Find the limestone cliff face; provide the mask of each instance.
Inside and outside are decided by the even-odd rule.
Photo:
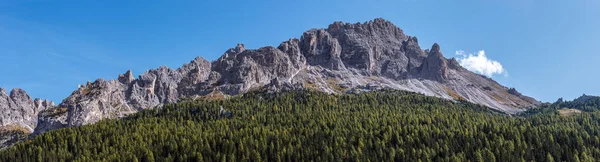
[[[349,23],[335,22],[325,29],[312,29],[303,33],[299,39],[290,39],[281,43],[278,47],[264,47],[257,49],[246,49],[242,43],[228,50],[219,58],[211,62],[199,57],[174,70],[164,66],[149,70],[136,77],[129,71],[119,75],[116,80],[99,79],[81,86],[54,109],[49,109],[37,117],[36,113],[48,108],[40,101],[33,101],[18,91],[8,96],[4,91],[0,91],[0,109],[11,111],[0,118],[1,124],[20,122],[35,129],[35,134],[62,127],[77,126],[93,123],[106,118],[117,118],[146,109],[177,102],[182,98],[192,98],[204,96],[225,95],[235,95],[262,88],[274,91],[302,88],[308,88],[330,93],[351,93],[383,88],[390,88],[411,91],[453,100],[464,100],[484,105],[509,113],[515,113],[540,103],[536,100],[521,94],[513,89],[509,89],[484,76],[473,73],[461,67],[456,60],[444,58],[440,45],[435,44],[429,49],[421,49],[416,37],[405,35],[403,31],[387,20],[376,19],[363,23]]]
[[[103,79],[99,79],[85,85],[81,86],[62,102],[59,107],[67,108],[68,112],[66,119],[69,126],[78,126],[96,122],[102,119],[109,118],[118,118],[129,114],[134,113],[146,108],[151,108],[169,103],[175,103],[182,97],[197,95],[204,95],[209,93],[208,88],[204,85],[210,74],[210,63],[202,58],[198,57],[189,63],[178,69],[173,69],[163,66],[156,69],[151,69],[140,75],[137,79],[133,77],[132,71],[128,71],[123,74],[119,75],[118,79],[107,81]]]
[[[54,106],[54,103],[50,101],[37,98],[34,101],[23,89],[14,89],[8,94],[4,89],[0,88],[0,113],[0,127],[5,127],[7,126],[25,128],[23,129],[32,132],[37,125],[37,116],[39,112],[51,107]]]

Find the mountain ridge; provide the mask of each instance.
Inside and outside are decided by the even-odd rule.
[[[246,49],[243,43],[229,49],[218,59],[211,61],[198,57],[176,69],[163,66],[148,70],[136,77],[130,69],[113,80],[98,79],[79,86],[53,110],[48,107],[36,112],[50,111],[53,113],[44,113],[36,118],[35,134],[58,128],[85,125],[109,118],[118,118],[146,109],[177,102],[182,98],[194,98],[210,95],[220,95],[224,96],[241,94],[259,88],[267,88],[274,91],[288,89],[307,88],[330,93],[357,93],[385,88],[404,90],[452,100],[463,100],[487,106],[510,114],[517,113],[528,107],[539,105],[539,101],[521,94],[514,89],[510,89],[487,77],[466,70],[454,59],[448,59],[443,56],[440,45],[436,43],[429,49],[422,50],[416,37],[405,35],[403,31],[392,23],[381,18],[361,23],[352,23],[334,22],[326,28],[311,29],[303,33],[300,39],[294,38],[284,41],[277,47],[269,46],[253,49]]]

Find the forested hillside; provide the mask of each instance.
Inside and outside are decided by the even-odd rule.
[[[551,103],[546,103],[542,104],[535,108],[531,109],[521,114],[524,116],[539,114],[561,114],[561,111],[569,110],[573,112],[579,113],[586,112],[592,112],[600,111],[600,96],[590,96],[585,94],[571,101],[565,101],[561,98],[556,101],[557,102]]]
[[[600,97],[596,96],[589,96],[584,94],[580,97],[575,99],[572,101],[563,101],[562,97],[561,99],[551,105],[551,107],[556,108],[571,108],[589,112],[600,110]]]
[[[122,119],[104,120],[91,125],[53,130],[0,152],[0,161],[232,161],[420,161],[592,161],[600,158],[600,111],[594,110],[563,117],[557,113],[532,113],[522,116],[508,116],[485,107],[464,102],[455,102],[404,91],[385,91],[356,94],[333,95],[309,91],[295,91],[280,93],[249,93],[225,100],[209,101],[199,100],[182,102],[178,104],[167,105],[160,109],[146,110]],[[551,112],[557,110],[544,108],[544,112]]]

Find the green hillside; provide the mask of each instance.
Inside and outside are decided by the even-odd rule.
[[[538,109],[523,116],[509,116],[482,106],[462,102],[458,103],[405,91],[384,91],[359,94],[335,95],[309,91],[296,91],[281,93],[250,93],[224,100],[209,101],[199,100],[165,106],[161,109],[147,110],[126,118],[105,120],[95,124],[51,131],[0,152],[0,161],[532,161],[592,161],[600,158],[600,112],[592,110],[563,117],[553,109]],[[227,111],[219,111],[221,107]]]

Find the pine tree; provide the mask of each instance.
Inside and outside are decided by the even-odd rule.
[[[555,162],[554,158],[553,157],[550,153],[547,153],[546,157],[546,161],[549,162]]]

